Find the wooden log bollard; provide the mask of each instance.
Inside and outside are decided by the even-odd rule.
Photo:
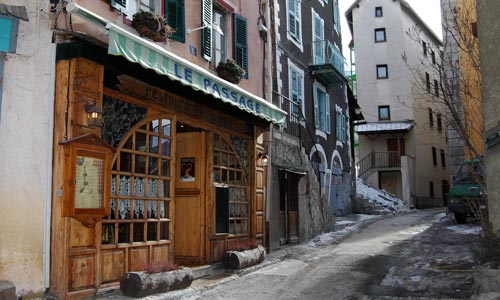
[[[223,261],[225,268],[236,269],[242,269],[262,262],[265,260],[266,252],[263,246],[259,245],[257,248],[241,251],[229,251],[225,252]]]
[[[123,275],[120,281],[120,289],[124,295],[134,297],[142,297],[156,293],[162,293],[174,290],[186,288],[190,286],[193,280],[192,270],[189,268],[180,268],[180,269],[173,271],[149,274],[145,272],[128,272]]]

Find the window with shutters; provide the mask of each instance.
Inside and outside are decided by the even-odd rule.
[[[299,122],[303,118],[304,106],[304,100],[303,102],[304,97],[303,93],[304,81],[304,71],[289,61],[289,84],[290,82],[289,92],[290,98],[292,102],[290,106],[290,114],[293,121]]]
[[[338,34],[339,33],[341,32],[340,24],[341,20],[339,10],[339,5],[338,0],[335,0],[333,3],[333,16],[334,26]]]
[[[165,0],[164,5],[164,14],[167,20],[168,25],[175,29],[175,31],[170,37],[170,39],[183,43],[185,42],[185,5],[184,0]]]
[[[312,41],[314,57],[314,65],[320,65],[325,64],[325,48],[326,50],[325,44],[326,42],[324,38],[324,21],[312,8],[312,18],[313,22],[312,26],[313,30],[312,37]]]
[[[3,15],[0,18],[0,52],[8,52],[15,53],[17,44],[17,39],[19,24],[19,19]]]
[[[341,142],[345,142],[346,140],[346,116],[342,113],[342,109],[341,108],[337,106],[336,109],[336,139]]]
[[[212,0],[202,0],[202,9],[201,13],[202,19],[201,25],[206,27],[201,29],[201,39],[202,57],[208,61],[211,61],[212,57],[212,28],[211,24],[213,24],[213,11]]]
[[[234,55],[234,60],[239,66],[245,70],[245,77],[247,80],[249,75],[248,54],[247,27],[247,19],[237,14],[233,14],[233,37],[234,45],[233,43]]]
[[[301,46],[301,9],[300,5],[301,1],[299,0],[287,0],[287,15],[288,33],[288,37],[292,40],[300,44]]]
[[[230,49],[232,47],[227,47],[226,43],[227,39],[230,35],[226,29],[227,20],[230,16],[224,11],[214,6],[213,13],[213,19],[214,23],[221,28],[224,34],[222,34],[213,29],[212,32],[213,37],[212,52],[212,65],[217,66],[220,61],[225,61],[230,55],[226,49]]]
[[[326,91],[323,87],[316,83],[313,86],[314,107],[315,119],[315,127],[323,132],[330,133],[330,109],[329,96]]]

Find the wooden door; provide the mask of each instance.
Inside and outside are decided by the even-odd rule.
[[[203,252],[205,239],[204,231],[205,183],[206,172],[205,163],[206,136],[204,132],[190,132],[186,133],[177,133],[177,144],[176,171],[175,211],[174,234],[174,253],[176,263],[186,265],[198,265],[204,262]]]
[[[298,176],[295,174],[283,171],[279,171],[280,197],[280,243],[282,244],[298,242],[298,224],[299,220],[298,209]]]

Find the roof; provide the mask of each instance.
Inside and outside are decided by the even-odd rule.
[[[414,120],[405,120],[407,121],[391,122],[371,122],[364,124],[356,126],[355,129],[358,134],[381,133],[404,132],[408,132],[414,125]]]
[[[426,24],[409,4],[407,1],[403,0],[393,0],[395,1],[399,1],[402,7],[405,8],[408,13],[408,15],[418,23],[440,44],[442,44],[441,40],[431,28]],[[345,14],[347,21],[351,34],[352,35],[353,35],[352,12],[353,9],[359,7],[359,4],[364,0],[357,0],[353,2],[353,4],[346,10]]]

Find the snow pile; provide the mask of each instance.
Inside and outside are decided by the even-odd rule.
[[[447,229],[454,231],[455,233],[466,234],[475,234],[477,235],[482,233],[482,229],[481,226],[477,225],[467,224],[462,224],[458,225],[452,225],[447,227]]]
[[[335,225],[343,227],[343,229],[335,231],[322,234],[317,236],[308,242],[307,246],[314,248],[333,244],[337,242],[351,233],[359,230],[362,225],[371,220],[376,218],[380,218],[382,216],[372,215],[357,214],[355,215],[351,215],[349,219],[340,217],[336,218],[336,222]]]
[[[402,200],[398,198],[394,195],[382,190],[364,184],[361,178],[357,178],[357,183],[356,189],[358,197],[368,200],[372,204],[377,207],[377,210],[397,212],[408,211],[408,209]]]

